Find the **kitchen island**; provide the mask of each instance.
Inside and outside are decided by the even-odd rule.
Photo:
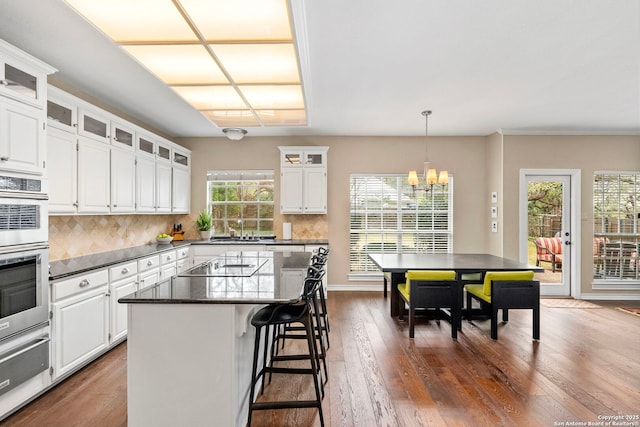
[[[265,304],[276,302],[286,303],[299,300],[311,254],[306,252],[255,252],[237,251],[226,253],[157,285],[121,298],[119,302],[128,305],[128,346],[127,350],[128,400],[128,422],[130,426],[220,425],[229,426],[242,426],[246,424],[255,330],[250,324],[251,315]]]

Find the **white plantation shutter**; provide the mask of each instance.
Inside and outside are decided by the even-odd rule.
[[[412,189],[407,183],[406,175],[384,175],[351,175],[350,180],[350,273],[380,273],[366,254],[383,252],[400,253],[445,253],[452,252],[452,227],[453,209],[452,205],[453,177],[449,176],[449,185],[435,185],[431,191],[417,190],[414,195]]]
[[[637,286],[640,282],[640,172],[595,172],[593,185],[594,247],[594,289],[616,289],[616,284],[624,286]]]

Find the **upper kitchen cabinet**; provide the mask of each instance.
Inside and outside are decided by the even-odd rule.
[[[280,194],[281,214],[327,214],[327,157],[328,147],[289,147],[279,146],[281,159]]]
[[[0,40],[0,95],[6,97],[11,98],[16,100],[43,110],[47,99],[47,75],[54,73],[56,69],[33,57],[18,49],[2,40]]]
[[[90,108],[80,107],[78,110],[79,123],[78,124],[78,133],[83,136],[105,143],[110,143],[111,122],[107,113],[98,110],[94,110]]]
[[[135,146],[135,131],[133,126],[113,121],[111,123],[111,133],[110,131],[112,145],[116,146],[123,149],[134,150]]]
[[[78,121],[77,112],[77,106],[71,97],[64,92],[52,86],[49,86],[48,91],[47,109],[46,113],[48,126],[51,128],[56,128],[71,133],[76,134]]]
[[[46,147],[45,142],[46,132],[43,111],[9,99],[5,99],[0,102],[0,170],[33,174],[44,174],[45,169]]]
[[[18,173],[35,174],[41,175],[45,173],[46,146],[45,141],[46,132],[44,107],[46,100],[47,87],[46,82],[47,75],[53,73],[55,69],[0,40],[0,170]]]
[[[190,152],[187,150],[181,149],[174,147],[172,151],[172,213],[189,213],[190,209],[190,195],[191,191],[190,186]]]

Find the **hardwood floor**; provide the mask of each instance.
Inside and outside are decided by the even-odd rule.
[[[417,320],[415,340],[408,339],[408,324],[389,317],[388,300],[383,300],[381,292],[332,292],[328,299],[331,327],[331,345],[327,357],[329,374],[323,406],[326,426],[552,426],[568,422],[599,422],[599,416],[640,415],[640,317],[618,310],[616,306],[639,307],[640,302],[598,303],[601,308],[542,308],[540,342],[531,341],[531,311],[510,311],[510,323],[499,325],[499,341],[490,340],[489,321],[464,322],[457,342],[450,339],[449,323]],[[126,342],[3,422],[8,426],[126,426]],[[317,409],[255,411],[252,426],[319,426]],[[265,389],[265,396],[283,398],[290,396],[311,396],[311,385],[304,379],[274,374],[274,381]],[[203,420],[203,425],[216,425],[214,420]],[[289,341],[287,349],[302,344]]]

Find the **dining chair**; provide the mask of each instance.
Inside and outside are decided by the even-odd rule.
[[[437,316],[442,308],[450,308],[451,335],[453,339],[457,339],[457,333],[461,326],[461,314],[462,292],[461,288],[456,280],[456,271],[433,271],[409,270],[406,274],[406,282],[397,285],[400,297],[407,305],[409,310],[409,337],[414,339],[415,325],[415,315],[416,309],[424,309],[435,308]]]
[[[491,339],[498,340],[497,321],[497,311],[502,309],[502,318],[503,322],[508,322],[508,309],[533,309],[533,339],[540,340],[540,282],[533,279],[534,271],[502,271],[498,272],[487,272],[484,277],[484,282],[480,284],[470,284],[463,286],[467,293],[466,302],[466,316],[468,321],[472,322],[472,299],[478,300],[485,311],[490,311],[491,325]]]

